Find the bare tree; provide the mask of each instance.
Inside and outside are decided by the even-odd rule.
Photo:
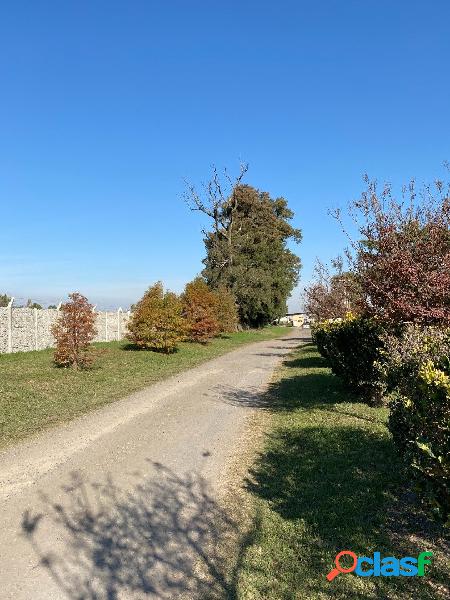
[[[217,240],[226,240],[229,251],[222,267],[232,264],[233,260],[232,246],[236,214],[238,207],[238,197],[235,191],[242,181],[249,168],[248,163],[241,162],[238,175],[233,178],[225,168],[221,174],[215,165],[212,166],[212,178],[202,185],[201,193],[192,183],[185,181],[186,187],[184,198],[191,211],[199,211],[212,220],[213,228]],[[208,238],[208,233],[203,230],[204,235]]]
[[[350,311],[355,313],[359,312],[361,304],[361,292],[356,278],[353,273],[344,270],[344,262],[342,257],[339,256],[331,261],[332,271],[328,266],[317,259],[315,264],[313,280],[304,290],[305,310],[317,320],[331,319],[344,317],[346,313]]]

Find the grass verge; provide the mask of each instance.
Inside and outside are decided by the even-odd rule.
[[[12,442],[57,423],[71,419],[83,413],[115,400],[151,384],[225,353],[247,343],[276,338],[286,333],[287,329],[283,327],[271,327],[256,331],[245,331],[214,339],[207,345],[183,343],[175,354],[165,355],[148,351],[128,350],[126,342],[95,343],[96,360],[92,369],[79,372],[54,367],[52,360],[53,350],[0,355],[0,447],[4,447]]]
[[[244,600],[288,599],[309,600],[327,599],[434,600],[448,597],[449,550],[438,527],[423,516],[402,474],[386,424],[387,410],[352,402],[311,344],[306,344],[287,359],[268,393],[271,425],[262,450],[247,477],[245,495],[252,500],[253,524],[240,551],[234,578],[235,584],[232,596]],[[370,557],[375,550],[386,556],[416,556],[423,550],[434,551],[433,563],[425,577],[359,577],[353,574],[340,575],[331,583],[325,580],[337,553],[345,549]]]

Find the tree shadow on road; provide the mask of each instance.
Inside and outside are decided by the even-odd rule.
[[[127,492],[116,486],[110,477],[100,484],[86,481],[78,474],[74,474],[69,485],[64,488],[62,501],[57,503],[44,496],[44,510],[38,514],[25,513],[23,517],[22,530],[32,545],[41,565],[47,569],[65,596],[74,600],[90,600],[143,597],[168,598],[217,598],[234,595],[222,550],[225,538],[236,531],[237,524],[213,498],[204,477],[193,472],[181,477],[163,465],[153,464],[154,472],[146,478],[140,476],[138,482]],[[54,534],[50,539],[59,539],[61,543],[56,549],[46,537],[48,526]]]
[[[235,406],[247,408],[255,408],[272,412],[287,412],[300,407],[304,409],[319,408],[334,410],[338,410],[338,405],[349,401],[345,389],[333,375],[320,373],[310,373],[300,376],[296,375],[270,383],[266,390],[262,391],[258,388],[240,389],[230,385],[217,385],[212,391],[219,401]],[[284,365],[289,366],[289,362],[296,361],[286,361]]]

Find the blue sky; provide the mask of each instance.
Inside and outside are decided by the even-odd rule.
[[[161,279],[176,292],[200,270],[203,251],[200,216],[189,212],[181,198],[184,177],[198,183],[208,177],[211,163],[237,170],[241,158],[251,163],[246,182],[287,199],[305,236],[298,250],[304,264],[301,287],[310,279],[316,255],[326,260],[340,252],[346,241],[327,212],[328,207],[343,206],[362,191],[362,173],[399,184],[414,176],[420,181],[443,175],[442,161],[450,159],[449,1],[401,0],[272,1],[148,0],[55,2],[1,2],[0,12],[0,291],[44,301],[57,301],[76,288],[102,307],[129,306],[153,280]],[[290,308],[299,308],[298,290]]]

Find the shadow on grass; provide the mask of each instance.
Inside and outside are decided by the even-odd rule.
[[[390,440],[360,429],[348,427],[332,429],[312,426],[298,432],[286,430],[273,433],[268,441],[270,449],[260,457],[255,469],[251,471],[247,484],[249,490],[260,497],[270,501],[270,506],[286,519],[301,518],[316,528],[322,540],[338,547],[350,546],[356,551],[364,551],[359,545],[361,533],[370,523],[376,524],[377,506],[384,496],[384,484],[387,474],[392,468],[389,459],[394,460]]]
[[[164,351],[163,349],[149,348],[142,347],[132,343],[133,342],[124,342],[121,346],[121,350],[125,351],[138,352],[144,352],[152,353],[169,356],[175,354],[179,352],[179,348],[175,348],[169,352]]]
[[[258,548],[272,543],[267,555],[285,554],[289,549],[296,548],[294,567],[281,563],[277,572],[262,573],[257,561],[251,562],[250,576],[246,565],[248,581],[259,581],[258,597],[297,598],[362,598],[407,600],[421,598],[428,600],[446,597],[448,576],[442,561],[433,564],[432,579],[412,577],[374,578],[364,579],[349,575],[337,577],[331,589],[325,578],[335,556],[340,550],[349,549],[360,555],[370,556],[376,550],[387,556],[416,556],[423,550],[437,550],[445,557],[448,547],[439,528],[424,516],[417,518],[421,511],[413,494],[405,492],[408,488],[381,410],[350,404],[348,396],[338,380],[327,371],[290,375],[287,369],[284,378],[272,384],[265,399],[264,408],[277,412],[291,413],[291,417],[279,419],[280,424],[268,436],[264,451],[259,456],[246,481],[247,490],[282,518],[271,535],[255,523],[253,537]],[[322,358],[307,354],[284,362],[287,367],[314,369],[325,366]],[[292,592],[281,592],[283,577],[280,572],[288,573],[285,577],[286,589]],[[262,542],[258,536],[267,536],[268,542]],[[264,527],[271,527],[269,518]]]
[[[308,334],[308,336],[300,334],[295,337],[280,338],[279,342],[280,341],[290,341],[288,342],[296,341],[299,343],[303,342],[307,344],[311,342],[311,338]]]
[[[221,551],[225,536],[236,529],[236,524],[212,497],[205,479],[200,474],[192,473],[180,476],[158,463],[151,463],[155,470],[150,477],[140,474],[133,488],[125,490],[115,485],[110,477],[103,482],[87,482],[80,474],[74,474],[70,483],[65,487],[62,499],[57,502],[43,496],[44,507],[42,513],[32,514],[28,512],[23,515],[22,530],[32,545],[40,564],[49,572],[64,596],[74,600],[92,600],[137,597],[178,598],[185,594],[193,598],[220,598],[234,594]]]
[[[300,367],[305,368],[326,368],[327,366],[325,359],[320,356],[304,356],[290,360],[286,360],[283,365],[287,367],[298,368]]]

